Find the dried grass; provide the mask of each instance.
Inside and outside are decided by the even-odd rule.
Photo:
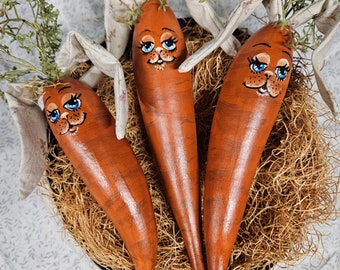
[[[333,159],[325,132],[319,125],[317,119],[318,111],[308,75],[303,74],[304,69],[297,60],[288,91],[262,157],[250,194],[245,214],[233,252],[232,269],[265,269],[276,263],[293,263],[308,253],[317,251],[317,247],[309,236],[318,233],[314,228],[315,224],[326,222],[335,216],[335,192],[339,183],[334,174]],[[50,159],[47,170],[51,188],[49,194],[63,219],[65,228],[96,263],[107,269],[132,269],[132,264],[117,232],[102,210],[94,200],[59,146],[51,138]],[[159,243],[157,269],[190,269],[182,238],[166,201],[155,164],[152,158],[138,106],[130,57],[127,53],[122,62],[124,69],[128,88],[130,112],[127,130],[127,137],[147,177],[157,220]],[[223,78],[232,59],[219,49],[195,67],[193,74],[195,103],[197,122],[201,175],[203,182],[207,147],[211,120]],[[212,37],[195,25],[185,28],[189,53],[195,50]],[[98,93],[114,115],[113,79],[105,77],[98,86]],[[76,67],[71,76],[78,77],[90,67],[87,63]]]

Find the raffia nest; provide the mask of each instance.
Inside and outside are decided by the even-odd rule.
[[[274,264],[285,263],[292,264],[308,253],[317,251],[317,247],[309,237],[316,233],[313,224],[325,222],[334,216],[337,180],[334,174],[328,141],[324,132],[318,125],[317,116],[318,112],[308,76],[304,74],[304,67],[296,60],[287,94],[261,159],[250,193],[248,203],[231,261],[232,269],[267,269]],[[96,263],[106,269],[132,269],[133,265],[115,228],[95,201],[59,146],[51,141],[50,148],[50,159],[47,168],[51,188],[49,194],[62,217],[65,228]],[[151,155],[136,96],[130,53],[128,51],[122,60],[128,89],[130,112],[126,136],[132,147],[146,175],[154,206],[157,222],[159,242],[157,269],[190,269],[182,238],[166,201],[157,168]],[[212,116],[224,76],[232,59],[219,49],[198,65],[193,72],[193,85],[197,118],[197,131],[199,142],[201,177],[203,182],[207,147]],[[189,53],[198,49],[206,41],[212,37],[197,26],[184,27]],[[105,77],[99,84],[97,92],[114,115],[113,79]],[[89,68],[88,63],[76,67],[71,75],[76,78]]]

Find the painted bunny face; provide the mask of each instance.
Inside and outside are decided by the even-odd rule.
[[[82,104],[81,94],[76,92],[70,85],[66,85],[61,87],[57,90],[59,98],[50,100],[51,97],[47,97],[45,101],[45,107],[49,124],[54,126],[58,133],[62,135],[69,133],[73,134],[77,132],[80,126],[85,122],[86,118],[86,113],[87,112],[83,111]]]
[[[174,61],[178,58],[176,53],[178,39],[175,31],[169,28],[163,27],[159,33],[146,29],[142,31],[138,47],[145,56],[147,63],[154,66],[158,70],[164,70],[167,64]]]
[[[139,16],[134,29],[133,38],[133,43],[132,48],[135,65],[142,69],[151,69],[154,71],[164,71],[168,69],[177,69],[179,66],[187,56],[186,44],[182,30],[173,11],[168,7],[164,11],[160,6],[160,1],[154,1],[152,2],[147,2],[147,7]]]
[[[291,54],[286,50],[282,50],[271,54],[271,45],[267,43],[259,43],[252,46],[254,47],[265,48],[265,52],[260,52],[248,58],[249,66],[249,72],[245,78],[243,83],[245,87],[257,90],[258,95],[268,95],[274,98],[278,96],[286,86],[286,79],[288,75],[291,70]]]
[[[59,83],[46,87],[43,97],[46,118],[54,134],[63,135],[73,135],[78,134],[82,126],[83,126],[87,123],[87,119],[90,114],[93,114],[92,110],[96,103],[94,101],[95,94],[93,90],[76,80],[70,79],[64,79]],[[93,103],[89,103],[90,100]]]
[[[242,52],[239,56],[239,62],[242,69],[238,71],[241,72],[242,83],[247,89],[256,90],[260,96],[268,96],[274,98],[278,97],[281,93],[285,93],[290,79],[292,66],[292,55],[293,53],[291,43],[292,38],[290,29],[287,27],[281,29],[281,27],[275,27],[272,25],[268,25],[261,29],[255,34],[244,44]],[[248,69],[244,69],[247,65]]]

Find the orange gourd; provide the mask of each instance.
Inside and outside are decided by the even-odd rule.
[[[133,63],[137,93],[143,119],[149,140],[163,180],[169,203],[184,240],[185,246],[193,269],[204,269],[201,238],[200,219],[200,194],[195,116],[191,74],[178,72],[178,67],[187,56],[187,51],[184,37],[176,17],[165,1],[149,0],[144,3],[141,8],[142,12],[137,19],[133,35],[132,49]]]
[[[115,134],[115,121],[104,104],[93,90],[79,81],[67,77],[54,85],[45,87],[43,98],[45,114],[51,129],[59,144],[81,177],[95,199],[103,209],[118,231],[131,257],[136,269],[143,270],[155,268],[157,249],[157,233],[154,213],[146,180],[142,170],[131,148],[126,139],[118,140]]]
[[[250,188],[263,150],[278,113],[288,85],[292,67],[292,49],[290,45],[292,40],[290,28],[269,24],[250,37],[242,47],[234,59],[226,75],[220,94],[214,114],[209,143],[203,201],[203,227],[208,270],[228,269],[229,260],[244,213]]]

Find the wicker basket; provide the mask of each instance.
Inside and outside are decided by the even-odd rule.
[[[309,252],[317,250],[308,234],[313,232],[310,225],[325,222],[333,217],[336,197],[334,193],[338,183],[334,177],[329,145],[324,132],[318,125],[317,117],[318,111],[308,75],[304,74],[305,69],[300,61],[296,59],[290,84],[280,112],[264,151],[251,189],[245,214],[234,249],[231,263],[232,269],[267,269],[277,263],[293,263]],[[57,143],[51,137],[49,153],[50,157],[47,170],[51,188],[48,192],[63,219],[65,228],[96,263],[106,269],[132,269],[133,265],[125,248],[117,232],[102,210],[94,200]],[[159,243],[157,269],[191,269],[189,263],[182,238],[168,206],[157,168],[152,157],[137,101],[130,53],[128,49],[122,60],[128,89],[130,112],[126,136],[134,150],[147,178],[156,215]],[[193,70],[193,89],[195,104],[201,175],[203,181],[210,126],[219,91],[231,60],[221,49],[217,49]],[[189,53],[196,50],[212,37],[196,25],[187,24],[183,29],[186,36]],[[114,115],[113,79],[105,77],[99,84],[97,92]],[[71,75],[77,78],[89,68],[91,64],[83,64],[76,67]],[[245,39],[246,35],[242,30],[239,34],[239,39]]]

